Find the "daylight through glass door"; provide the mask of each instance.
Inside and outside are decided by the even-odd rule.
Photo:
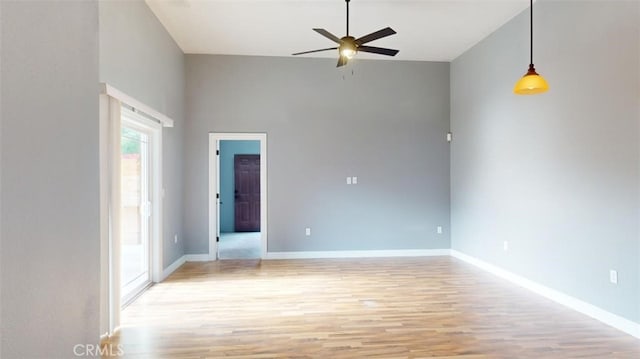
[[[150,283],[150,233],[149,220],[151,208],[149,198],[150,179],[149,172],[149,134],[123,125],[121,139],[121,201],[122,205],[121,214],[121,287],[122,305],[127,304]]]

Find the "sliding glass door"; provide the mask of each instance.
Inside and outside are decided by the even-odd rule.
[[[141,127],[123,120],[121,138],[121,256],[121,304],[126,305],[151,283],[150,248],[150,216],[151,212],[150,193],[150,133],[144,131]]]

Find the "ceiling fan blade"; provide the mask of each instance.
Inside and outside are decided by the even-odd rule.
[[[392,35],[397,33],[391,28],[389,27],[382,29],[372,33],[359,38],[355,40],[356,44],[361,45],[378,39]]]
[[[385,48],[366,46],[360,46],[357,48],[359,52],[365,52],[378,54],[390,56],[394,56],[400,51],[398,50]]]
[[[348,58],[345,56],[339,56],[338,62],[336,67],[340,67],[346,65],[348,61]]]
[[[339,44],[341,44],[341,39],[324,29],[314,28],[313,30],[327,38]]]
[[[333,48],[328,48],[315,50],[300,52],[292,54],[293,55],[299,55],[311,53],[326,51],[331,50],[335,50],[339,48],[337,47],[331,47]]]

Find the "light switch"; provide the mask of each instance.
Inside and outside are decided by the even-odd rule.
[[[442,226],[437,226],[437,234],[442,234],[443,232]]]
[[[311,228],[307,227],[305,230],[305,234],[306,236],[310,236],[311,234]]]
[[[352,184],[352,180],[351,177],[347,177],[346,179],[346,183],[349,185]]]
[[[356,176],[352,177],[352,184],[354,184],[354,185],[358,183],[358,178],[359,177]]]
[[[613,284],[617,284],[618,282],[618,274],[616,270],[610,270],[610,282]]]

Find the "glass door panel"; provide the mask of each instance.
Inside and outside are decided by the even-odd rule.
[[[121,201],[122,205],[121,214],[121,288],[122,302],[125,305],[150,283],[149,217],[150,213],[149,190],[149,135],[145,133],[123,125],[121,139]]]

